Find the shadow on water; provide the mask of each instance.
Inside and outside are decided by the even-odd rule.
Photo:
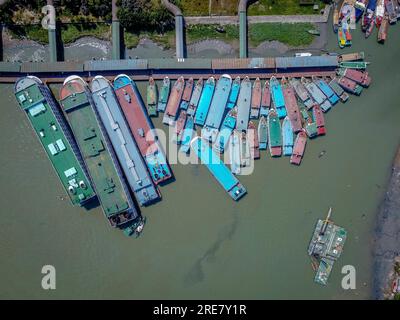
[[[203,281],[205,278],[203,267],[205,262],[215,262],[217,253],[225,241],[232,239],[237,229],[239,222],[237,209],[236,208],[232,214],[233,220],[231,224],[226,226],[220,230],[217,238],[201,257],[195,262],[193,266],[184,278],[185,285],[190,286]]]
[[[88,211],[89,211],[96,208],[100,206],[100,203],[98,198],[97,196],[95,197],[83,205],[82,207]]]

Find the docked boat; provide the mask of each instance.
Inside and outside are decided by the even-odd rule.
[[[158,98],[159,98],[158,102],[157,109],[159,112],[164,112],[169,98],[170,90],[170,81],[169,77],[165,77],[163,80],[163,83],[161,87],[160,93]]]
[[[338,6],[336,2],[334,2],[333,7],[333,21],[332,19],[333,25],[333,29],[334,33],[336,33],[338,32],[339,20],[339,13]]]
[[[388,32],[389,22],[388,17],[385,13],[385,16],[384,16],[381,24],[378,31],[378,35],[377,38],[379,43],[383,43],[386,41]]]
[[[338,29],[338,43],[340,48],[345,48],[343,47],[351,46],[352,42],[352,38],[350,33],[348,24],[346,23],[342,23],[342,24]]]
[[[326,112],[330,109],[332,105],[328,99],[315,83],[303,77],[302,76],[301,81],[302,83],[305,87],[316,103],[321,106],[321,109],[325,112]]]
[[[162,198],[157,188],[154,184],[132,135],[115,95],[111,84],[107,79],[102,76],[95,76],[90,85],[94,105],[114,150],[127,181],[130,188],[133,192],[138,203],[142,206],[148,205]]]
[[[193,91],[194,81],[192,77],[188,80],[186,81],[184,89],[181,100],[180,109],[185,110],[187,110],[189,103]]]
[[[241,158],[240,143],[238,133],[234,130],[229,140],[229,148],[230,168],[232,173],[237,175],[240,174],[241,170]]]
[[[193,116],[194,118],[197,108],[201,95],[203,88],[203,79],[201,78],[197,81],[192,93],[187,111],[187,115],[189,116]]]
[[[313,81],[328,99],[331,104],[334,105],[339,101],[339,97],[336,94],[324,80],[315,76],[313,76],[312,79]]]
[[[258,131],[259,145],[259,149],[261,150],[265,150],[267,149],[268,139],[268,126],[266,118],[263,116],[261,116],[258,126]]]
[[[251,104],[250,119],[258,119],[260,112],[262,93],[261,82],[259,78],[257,78],[254,82],[252,91]]]
[[[202,126],[204,125],[208,112],[213,96],[215,88],[215,81],[214,77],[210,77],[206,82],[202,91],[198,104],[195,115],[195,124]]]
[[[348,100],[349,96],[339,84],[336,78],[334,78],[330,80],[329,85],[332,89],[340,98],[342,102],[346,102]]]
[[[32,76],[27,76],[17,80],[14,87],[14,94],[21,108],[28,118],[45,152],[60,180],[70,200],[73,205],[85,205],[87,202],[95,197],[95,192],[90,182],[88,173],[81,153],[76,142],[60,109],[50,90],[39,78]]]
[[[149,116],[157,116],[158,114],[157,108],[158,96],[158,91],[156,83],[152,77],[149,78],[149,83],[147,87],[147,109]]]
[[[300,165],[302,158],[303,158],[306,145],[307,141],[307,136],[305,132],[304,131],[300,131],[297,135],[294,145],[293,150],[293,152],[291,156],[290,161],[291,164]]]
[[[163,118],[163,123],[169,125],[169,126],[173,126],[175,125],[175,121],[177,117],[180,104],[185,84],[184,78],[181,75],[175,83],[171,91],[167,104]]]
[[[301,82],[299,79],[293,78],[289,78],[289,82],[292,87],[293,87],[295,91],[297,96],[300,100],[307,108],[307,109],[311,109],[314,105],[315,103],[305,87]]]
[[[318,129],[316,124],[311,117],[306,109],[307,108],[301,108],[300,111],[302,115],[303,121],[303,127],[307,135],[310,139],[315,138],[318,134]]]
[[[367,7],[368,1],[369,0],[359,0],[354,3],[355,13],[356,21],[357,21],[361,18]]]
[[[339,67],[343,68],[360,69],[366,69],[369,62],[361,61],[350,61],[346,62],[339,62]]]
[[[232,83],[232,78],[228,75],[224,73],[219,79],[216,84],[214,93],[209,109],[206,120],[204,126],[202,130],[202,136],[205,140],[210,142],[214,142],[217,136],[224,115],[225,109],[231,89]]]
[[[274,110],[270,110],[267,120],[268,132],[268,134],[269,150],[272,157],[278,157],[282,155],[282,141],[281,126],[278,115],[277,114]]]
[[[187,115],[186,123],[181,138],[181,144],[180,151],[184,153],[188,153],[190,149],[190,143],[192,139],[195,132],[194,127],[194,119],[192,115]]]
[[[251,94],[252,90],[250,78],[246,76],[242,81],[238,98],[237,102],[238,110],[236,126],[236,129],[241,132],[243,131],[247,131],[250,113],[251,99]]]
[[[269,82],[270,81],[266,80],[263,89],[261,102],[260,113],[260,117],[262,116],[267,117],[268,115],[269,110],[271,106],[271,96],[270,91]]]
[[[178,144],[182,143],[181,142],[182,134],[185,127],[186,122],[187,118],[187,114],[185,110],[181,110],[178,117],[177,121],[175,123],[174,134],[175,132],[175,142]]]
[[[347,68],[342,68],[338,69],[337,74],[340,76],[345,77],[356,82],[358,84],[364,87],[368,87],[369,86],[371,82],[371,78],[368,73],[367,71],[363,71]]]
[[[248,132],[244,131],[240,133],[240,166],[243,167],[249,167],[251,164],[252,159],[253,159],[251,151],[250,140],[248,136]]]
[[[385,14],[385,5],[384,0],[377,0],[377,3],[375,11],[375,22],[377,27],[379,28],[382,22],[383,18]]]
[[[270,83],[271,96],[279,119],[283,118],[287,115],[286,111],[284,98],[282,89],[280,84],[278,80],[273,76],[270,80],[269,85]]]
[[[237,116],[237,107],[234,107],[227,113],[219,131],[213,147],[218,153],[222,153],[224,152],[228,142],[233,130],[235,129]]]
[[[130,79],[127,75],[121,74],[116,77],[113,82],[116,95],[129,127],[154,182],[157,184],[164,182],[172,178],[172,172],[169,166],[157,136],[156,136],[153,124],[148,116],[141,96],[135,82]]]
[[[362,91],[363,88],[354,81],[349,79],[345,77],[338,77],[337,80],[338,84],[346,91],[353,94],[358,95],[360,95]]]
[[[368,38],[372,32],[373,28],[375,24],[375,14],[376,4],[376,0],[370,0],[367,7],[366,11],[364,13],[362,21],[362,31],[365,32],[365,37]]]
[[[258,159],[260,158],[259,139],[258,135],[258,131],[255,125],[252,121],[249,121],[248,130],[247,135],[248,133],[248,137],[250,144],[250,151],[253,159]]]
[[[317,134],[320,135],[325,135],[326,133],[325,122],[323,113],[320,107],[319,106],[315,106],[312,111],[313,121],[316,124],[317,128]]]
[[[229,96],[226,108],[230,110],[231,109],[235,106],[237,101],[240,89],[241,80],[240,76],[236,77],[232,84],[231,91],[229,95]]]
[[[356,61],[360,60],[364,60],[365,57],[365,53],[363,52],[357,52],[353,53],[341,54],[339,57],[339,62]]]
[[[105,215],[111,226],[123,229],[135,223],[140,217],[125,181],[121,169],[110,142],[93,105],[88,86],[83,79],[77,76],[71,76],[66,78],[60,91],[60,102],[69,124],[83,157],[101,206]]]
[[[302,129],[301,116],[299,111],[299,107],[297,101],[294,88],[289,84],[285,77],[283,77],[281,82],[287,113],[287,115],[291,123],[291,127],[294,133],[295,132],[296,133]]]
[[[283,155],[285,156],[289,156],[292,154],[294,142],[294,135],[292,127],[291,122],[288,116],[286,116],[283,121],[282,124],[282,128],[283,148]]]
[[[397,22],[397,14],[395,8],[395,4],[394,6],[393,0],[384,0],[385,4],[385,6],[386,12],[388,16],[388,20],[390,24],[393,24]]]

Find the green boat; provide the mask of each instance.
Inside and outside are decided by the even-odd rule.
[[[339,66],[343,68],[360,69],[366,69],[368,64],[370,64],[370,62],[360,61],[344,61],[339,63]]]
[[[159,98],[157,106],[157,111],[162,112],[164,112],[169,98],[170,90],[170,79],[167,77],[165,77],[163,81],[163,83],[161,87],[160,93],[158,98]]]
[[[309,114],[307,110],[303,105],[301,108],[300,106],[300,112],[302,116],[303,120],[302,122],[303,124],[303,128],[305,129],[306,133],[309,138],[313,138],[317,136],[318,134],[318,130],[317,125]]]
[[[343,247],[347,237],[347,231],[343,228],[334,224],[333,222],[329,220],[331,215],[332,209],[330,208],[326,219],[324,220],[318,219],[313,235],[308,248],[308,253],[311,257],[313,262],[313,268],[317,271],[314,280],[318,284],[326,285],[333,267],[334,263],[340,256],[343,250]]]
[[[281,126],[278,115],[275,111],[276,110],[271,109],[269,112],[267,119],[268,131],[269,150],[272,157],[278,157],[282,155],[282,141]]]
[[[158,96],[158,92],[157,85],[153,78],[151,77],[150,76],[149,83],[147,89],[147,108],[149,116],[154,117],[152,116],[156,117],[158,114],[157,108]]]
[[[56,101],[52,95],[48,87],[44,85],[40,79],[32,76],[28,76],[17,81],[15,85],[15,96],[20,106],[25,112],[44,149],[71,201],[75,205],[84,205],[87,201],[96,195],[90,183],[82,157]]]
[[[111,146],[109,139],[94,107],[88,87],[82,78],[75,76],[70,76],[65,80],[60,92],[60,101],[62,106],[80,149],[87,167],[104,213],[112,227],[129,228],[140,219],[139,215],[135,207],[129,191],[124,179],[117,159]]]

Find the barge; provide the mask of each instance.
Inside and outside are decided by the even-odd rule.
[[[294,135],[291,122],[288,116],[286,116],[283,121],[282,126],[283,149],[283,154],[284,156],[288,156],[292,155],[294,142]]]
[[[339,84],[336,78],[334,78],[330,80],[329,85],[332,89],[340,98],[342,102],[346,102],[348,100],[349,96]]]
[[[312,78],[313,81],[324,94],[328,99],[331,104],[334,105],[339,101],[339,98],[336,94],[324,80],[314,76]]]
[[[366,70],[363,72],[358,70],[346,68],[340,68],[337,72],[338,75],[349,79],[364,87],[369,87],[369,86],[371,82],[371,78]]]
[[[206,82],[203,88],[198,104],[195,115],[195,124],[202,126],[204,125],[209,109],[213,96],[215,88],[215,81],[214,77],[210,77]]]
[[[232,133],[235,128],[236,124],[237,114],[237,107],[235,107],[229,111],[226,115],[218,134],[214,144],[213,145],[214,150],[218,152],[219,153],[223,153],[225,150]]]
[[[275,110],[270,110],[267,120],[268,132],[268,134],[269,150],[272,157],[278,157],[282,155],[282,139],[281,126],[279,118]]]
[[[182,97],[185,84],[184,78],[183,77],[179,77],[177,81],[175,83],[171,91],[167,104],[163,118],[163,123],[168,125],[170,126],[174,126],[176,118],[177,118],[178,112]]]
[[[281,119],[284,118],[287,114],[285,106],[285,102],[282,89],[280,84],[278,80],[273,76],[269,81],[272,99],[275,108],[278,116],[280,120]]]
[[[286,111],[287,109],[287,115],[291,123],[291,127],[294,133],[295,133],[299,132],[302,128],[301,117],[300,113],[299,108],[295,94],[295,92],[292,86],[290,86],[286,79],[283,77],[281,82],[282,84],[282,88],[285,101]]]
[[[247,131],[248,124],[250,115],[251,97],[252,92],[252,88],[250,79],[246,76],[242,81],[238,98],[237,103],[238,109],[236,125],[236,131],[243,132]]]
[[[250,119],[258,119],[259,117],[261,104],[262,92],[261,82],[259,78],[257,78],[254,82],[253,87],[251,101],[251,106]]]
[[[292,87],[293,87],[295,91],[297,96],[300,100],[307,108],[307,109],[311,109],[314,105],[315,103],[310,95],[307,90],[299,79],[293,78],[289,78],[289,82]]]

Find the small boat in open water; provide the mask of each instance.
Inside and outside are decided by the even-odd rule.
[[[185,82],[183,77],[181,75],[175,83],[171,91],[165,111],[163,119],[163,123],[172,126],[175,124],[175,120],[176,120],[182,95],[183,94],[184,86]]]
[[[228,109],[232,109],[236,104],[238,97],[240,89],[241,78],[239,77],[240,76],[236,77],[232,84],[231,90],[229,96],[226,108]]]
[[[283,121],[282,126],[283,149],[283,155],[285,156],[289,156],[292,154],[294,141],[294,136],[292,127],[291,122],[288,116],[286,116]]]
[[[223,153],[226,147],[233,130],[235,129],[236,123],[237,111],[237,107],[235,107],[229,111],[226,115],[218,134],[214,144],[213,145],[214,150],[215,150],[220,153]]]
[[[260,158],[259,139],[258,135],[258,131],[255,125],[252,121],[249,121],[248,130],[247,135],[248,133],[248,137],[250,144],[250,148],[251,154],[253,159],[258,159]]]
[[[259,145],[259,149],[262,150],[263,150],[267,149],[268,139],[268,127],[266,118],[263,116],[261,116],[258,126],[258,131]]]
[[[278,115],[277,114],[274,110],[270,110],[267,120],[268,128],[268,132],[269,150],[272,157],[278,157],[282,155],[282,141],[281,126]]]
[[[258,119],[260,112],[262,93],[261,82],[259,78],[257,78],[254,82],[253,86],[251,102],[251,106],[250,119]]]
[[[300,131],[297,135],[294,145],[293,150],[293,152],[291,156],[290,161],[291,164],[300,165],[301,162],[304,155],[304,153],[307,141],[307,136],[305,132],[304,131]]]
[[[193,85],[194,81],[192,77],[187,81],[186,82],[185,87],[182,95],[182,99],[180,105],[180,109],[185,110],[187,110],[192,93],[193,89]]]
[[[164,112],[167,104],[170,92],[170,81],[169,77],[165,77],[162,84],[160,92],[159,97],[157,108],[158,111],[160,112]]]
[[[270,91],[269,82],[270,81],[266,80],[263,89],[261,102],[260,113],[260,117],[263,116],[267,117],[268,115],[269,110],[271,106],[271,96]]]
[[[283,118],[287,115],[286,111],[284,98],[282,89],[280,84],[278,80],[273,76],[271,78],[269,83],[270,85],[271,94],[273,103],[276,110],[277,116],[278,114],[279,119]]]
[[[250,113],[251,97],[251,92],[252,88],[250,79],[246,76],[242,81],[238,98],[237,102],[238,110],[236,126],[236,129],[241,132],[243,131],[247,131]]]
[[[197,109],[195,115],[195,124],[202,126],[203,126],[207,116],[209,109],[213,96],[215,88],[215,81],[214,77],[210,77],[206,82],[203,89],[199,100]]]
[[[153,78],[151,76],[149,79],[149,83],[147,87],[147,108],[149,116],[157,116],[158,114],[157,108],[158,94],[157,86]]]
[[[203,79],[201,78],[197,81],[190,99],[189,105],[187,111],[187,115],[193,116],[194,118],[199,101],[203,88]]]
[[[190,149],[190,143],[195,132],[194,129],[194,120],[193,116],[189,115],[187,115],[186,123],[181,138],[181,146],[180,151],[184,153],[188,153]]]

